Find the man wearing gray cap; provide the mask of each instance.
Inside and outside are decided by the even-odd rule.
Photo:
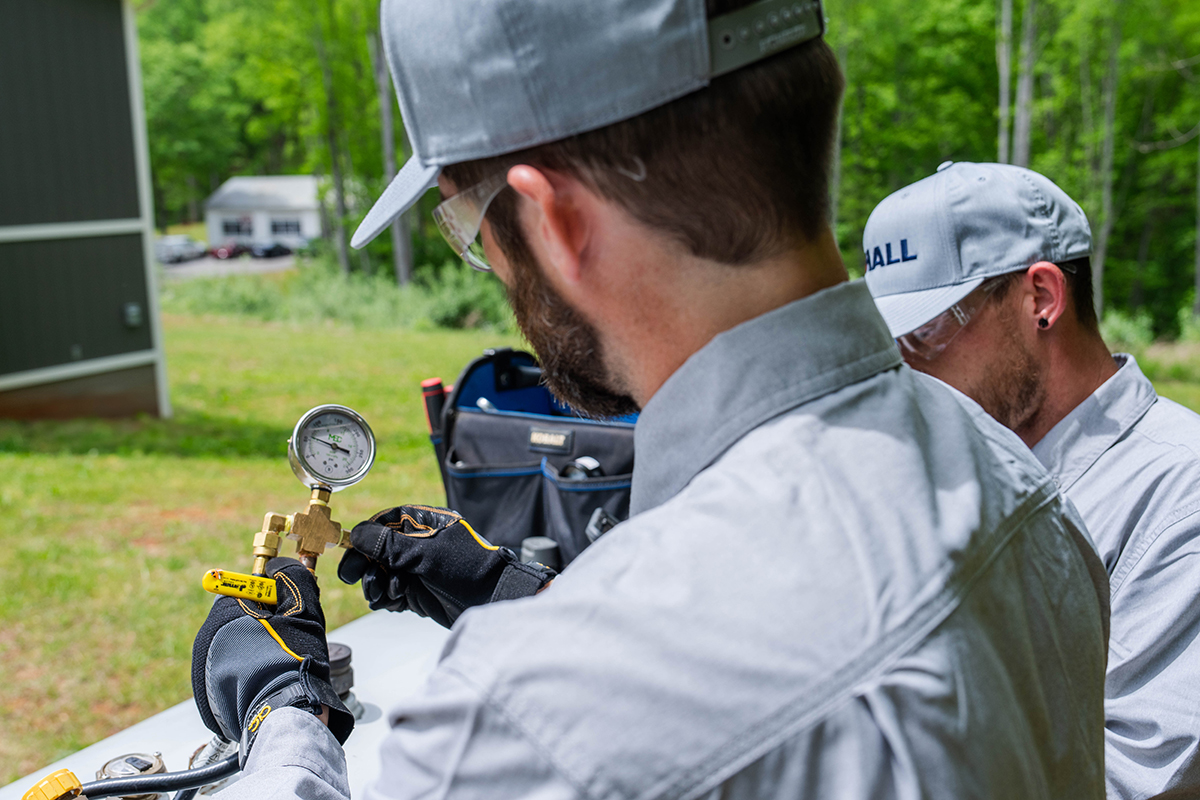
[[[600,538],[545,590],[505,602],[465,604],[413,569],[407,540],[458,542],[463,559],[503,557],[454,514],[423,508],[359,526],[353,558],[372,565],[368,600],[391,609],[419,602],[454,626],[438,667],[419,696],[396,706],[371,797],[504,798],[1097,798],[1103,796],[1102,715],[1107,591],[1103,568],[1047,475],[1020,443],[936,381],[907,370],[864,285],[849,283],[827,221],[828,171],[842,81],[816,2],[660,0],[384,0],[382,17],[388,57],[415,154],[373,209],[354,240],[360,246],[437,184],[439,228],[464,259],[502,279],[554,392],[580,411],[605,416],[639,409],[630,518]],[[241,649],[196,647],[194,686],[231,736],[243,736],[244,777],[228,791],[241,796],[344,796],[347,777],[336,738],[319,723],[322,640],[272,649],[261,628],[299,623],[223,602],[207,641],[242,643]],[[251,633],[273,655],[253,677],[238,669]]]
[[[1110,577],[1111,633],[1106,682],[1106,773],[1110,798],[1143,798],[1180,785],[1199,788],[1200,582],[1200,416],[1157,394],[1131,355],[1111,355],[1099,333],[1092,297],[1090,227],[1081,209],[1057,185],[1031,170],[996,164],[955,163],[887,198],[873,212],[863,233],[868,286],[909,364],[958,388],[1022,438],[1082,514]]]

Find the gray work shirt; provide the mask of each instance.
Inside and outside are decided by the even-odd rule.
[[[1200,518],[1200,416],[1157,394],[1131,355],[1117,355],[1118,372],[1053,428],[1033,450],[1083,516],[1110,577],[1112,623],[1106,689],[1106,755],[1110,798],[1143,798],[1179,785],[1200,786]]]
[[[469,610],[460,618],[422,695],[395,708],[372,798],[594,798],[1077,798],[1103,798],[1103,693],[1107,588],[1103,568],[1046,473],[1017,438],[935,381],[902,366],[898,351],[862,282],[830,288],[720,334],[687,361],[648,403],[637,425],[632,517],[591,546],[543,594]],[[289,710],[264,721],[244,778],[221,796],[334,798],[346,791],[336,746],[313,717]]]

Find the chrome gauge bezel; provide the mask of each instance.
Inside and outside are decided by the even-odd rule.
[[[358,483],[367,475],[373,465],[376,455],[376,439],[370,426],[362,416],[349,407],[337,404],[323,404],[310,409],[298,420],[288,441],[288,460],[293,472],[299,480],[309,488],[325,487],[335,492]],[[308,466],[299,451],[300,434],[313,419],[325,413],[338,413],[344,415],[361,428],[367,439],[369,446],[369,451],[363,466],[349,477],[341,479],[333,479],[322,476]]]

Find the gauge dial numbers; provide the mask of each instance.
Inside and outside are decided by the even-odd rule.
[[[359,414],[343,406],[327,405],[311,409],[298,423],[289,442],[289,460],[297,477],[310,486],[321,484],[336,490],[354,484],[363,478],[372,465],[375,455],[375,440],[370,428]]]

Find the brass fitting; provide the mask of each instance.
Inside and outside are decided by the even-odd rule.
[[[266,564],[272,558],[277,557],[282,539],[280,533],[286,531],[288,524],[288,518],[279,514],[269,512],[265,515],[262,529],[254,535],[253,547],[254,563],[252,571],[253,575],[261,576],[265,575]]]
[[[310,501],[306,511],[293,516],[291,529],[287,537],[296,541],[299,561],[312,571],[315,571],[317,559],[328,547],[344,546],[345,534],[339,522],[331,520],[331,510],[328,503],[331,495],[330,488],[319,486],[312,489]]]

